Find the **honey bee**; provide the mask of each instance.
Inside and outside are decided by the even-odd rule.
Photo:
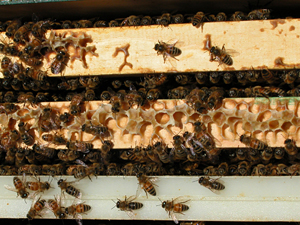
[[[156,178],[150,178],[147,176],[141,173],[138,173],[136,176],[138,180],[139,184],[139,188],[143,189],[148,197],[148,193],[153,196],[156,196],[156,191],[154,187],[154,182],[158,179]],[[138,194],[137,195],[138,197]]]
[[[184,204],[185,203],[189,201],[190,200],[188,200],[181,202],[177,202],[179,197],[175,199],[170,201],[163,201],[162,204],[162,209],[163,207],[168,214],[170,218],[171,217],[176,224],[178,224],[179,223],[175,215],[175,213],[179,213],[184,214],[181,212],[187,211],[189,208],[190,207]]]
[[[167,57],[169,57],[179,60],[176,58],[175,57],[180,55],[182,52],[179,48],[175,47],[177,41],[173,44],[168,44],[162,41],[158,41],[157,45],[156,43],[154,48],[157,52],[157,55],[163,55],[164,63],[166,62]]]
[[[78,151],[74,151],[62,149],[62,150],[59,151],[57,155],[59,159],[66,162],[73,161],[80,157],[80,153]]]
[[[232,175],[238,175],[239,171],[238,173],[238,166],[234,164],[233,164],[229,166],[229,174]]]
[[[243,148],[238,148],[236,151],[236,155],[237,159],[241,161],[246,159],[247,155],[247,150]]]
[[[86,78],[82,77],[79,78],[79,83],[84,87],[88,89],[95,89],[97,86],[98,85],[100,84],[100,80],[99,77],[95,76],[95,77]]]
[[[65,166],[61,164],[54,164],[52,165],[43,165],[42,168],[42,173],[45,175],[55,176],[56,175],[61,175],[65,174]]]
[[[81,129],[82,131],[87,133],[92,134],[95,136],[106,135],[104,134],[108,132],[108,128],[105,126],[99,125],[95,125],[90,122],[91,123],[86,122],[86,123],[82,125]]]
[[[178,74],[180,75],[176,75],[175,79],[177,83],[181,84],[182,85],[190,84],[195,83],[192,77],[193,76],[182,74]]]
[[[162,85],[168,81],[168,75],[163,73],[156,75],[148,75],[144,76],[144,80],[138,84],[146,88],[152,89],[150,88],[155,88]]]
[[[298,85],[298,86],[288,91],[287,92],[288,95],[291,96],[300,96],[300,85]]]
[[[29,57],[39,56],[43,53],[41,53],[42,47],[45,47],[46,49],[46,46],[44,46],[42,40],[38,38],[36,38],[34,39],[29,42],[27,42],[27,43],[23,50]]]
[[[81,198],[82,194],[79,189],[78,189],[71,185],[71,184],[75,182],[67,182],[66,180],[60,179],[57,184],[58,184],[58,185],[61,189],[62,192],[65,192],[70,195],[76,198]]]
[[[197,12],[192,18],[191,22],[193,23],[191,24],[197,28],[201,27],[201,29],[203,29],[203,25],[205,21],[208,21],[208,19],[203,12]]]
[[[107,165],[107,172],[106,170],[107,175],[111,176],[112,175],[119,175],[121,171],[120,170],[119,166],[115,163],[111,163]]]
[[[283,158],[285,154],[285,149],[283,148],[278,148],[280,147],[276,148],[275,147],[274,154],[275,159],[279,160]]]
[[[5,148],[9,148],[14,147],[17,142],[20,138],[20,135],[18,131],[16,130],[12,130],[8,132],[3,134],[1,139],[1,143]]]
[[[56,217],[57,218],[62,219],[66,218],[65,210],[62,206],[61,208],[61,204],[59,196],[55,197],[55,199],[49,199],[47,202],[47,203],[46,207],[50,209],[54,214]]]
[[[238,82],[239,83],[244,86],[248,83],[248,80],[245,72],[244,71],[240,71],[236,73],[236,77]]]
[[[231,56],[239,54],[236,51],[232,50],[227,50],[226,52],[224,45],[225,47],[225,43],[222,47],[222,49],[221,49],[217,46],[211,46],[211,44],[210,35],[206,35],[205,50],[208,50],[210,53],[210,61],[216,61],[216,59],[219,63],[219,65],[223,65],[225,64],[229,66],[233,65],[233,61]]]
[[[55,112],[51,109],[53,108],[46,107],[48,108],[44,108],[40,117],[39,121],[39,125],[41,129],[41,131],[46,132],[48,132],[54,129],[55,130],[59,129],[60,127],[59,123],[53,118],[55,116]]]
[[[190,93],[189,89],[181,86],[178,87],[173,89],[172,89],[168,91],[168,98],[171,99],[181,99],[186,98],[189,93]]]
[[[251,175],[254,176],[265,176],[269,175],[269,166],[267,165],[259,164],[255,166],[252,171]]]
[[[52,159],[56,154],[56,149],[43,146],[43,145],[34,144],[32,148],[36,153],[40,154]]]
[[[229,98],[230,97],[234,97],[232,98],[237,97],[244,97],[245,95],[245,91],[244,89],[232,88],[228,91]]]
[[[269,162],[273,156],[273,149],[269,147],[267,148],[265,148],[262,152],[261,154],[262,158],[262,159],[264,162],[265,163]]]
[[[227,163],[225,162],[224,162],[220,164],[217,169],[217,175],[220,176],[224,176],[228,175],[228,171],[229,167]]]
[[[81,219],[82,221],[82,216],[79,214],[84,213],[85,213],[91,210],[91,206],[83,203],[79,203],[77,204],[73,204],[70,206],[65,208],[65,213],[70,216],[71,216],[76,219],[76,220],[78,224],[82,224]]]
[[[122,103],[121,99],[117,96],[112,96],[110,99],[110,103],[112,107],[111,106],[111,110],[113,113],[117,113],[120,112],[121,106],[122,108]]]
[[[14,56],[16,56],[20,54],[18,48],[18,46],[14,44],[9,43],[9,44],[4,41],[5,40],[0,40],[3,43],[0,43],[0,52],[5,55]]]
[[[275,72],[271,72],[269,69],[265,68],[267,69],[263,69],[261,72],[262,78],[267,82],[270,84],[275,83],[278,79],[277,73]]]
[[[29,195],[29,193],[28,193],[24,184],[25,184],[25,174],[23,174],[22,182],[20,178],[16,177],[13,178],[13,183],[15,188],[12,187],[7,185],[4,185],[5,188],[11,191],[17,192],[17,196],[20,196],[22,198],[27,198]]]
[[[188,150],[186,148],[184,145],[184,138],[178,135],[174,135],[176,136],[173,136],[173,143],[174,147],[171,149],[170,154],[171,159],[174,158],[174,160],[182,160],[186,159]]]
[[[247,146],[249,146],[251,148],[258,150],[262,150],[268,147],[269,146],[265,143],[257,139],[250,136],[242,135],[240,137],[240,141]]]
[[[184,23],[184,16],[181,14],[175,14],[177,15],[173,15],[172,18],[172,22],[175,24]]]
[[[34,137],[30,134],[28,129],[26,127],[27,123],[26,125],[22,120],[18,125],[21,138],[23,142],[27,145],[33,145],[34,141]]]
[[[35,80],[41,81],[45,81],[48,77],[47,72],[45,71],[39,70],[32,68],[28,67],[25,71],[26,76],[27,76]]]
[[[282,75],[280,76],[281,78],[284,82],[284,83],[288,84],[292,84],[298,79],[298,75],[296,71],[294,70],[290,70],[292,71],[283,71]]]
[[[205,84],[208,80],[208,73],[202,72],[198,72],[200,73],[196,73],[195,76],[196,81],[200,84]]]
[[[5,56],[5,57],[2,58],[1,63],[1,68],[4,69],[9,69],[7,68],[11,67],[12,64],[11,59]]]
[[[43,136],[42,134],[42,139],[45,141],[50,142],[56,145],[66,145],[67,141],[63,136],[64,135],[48,134],[44,134]]]
[[[216,17],[216,21],[226,21],[227,19],[227,17],[225,13],[221,12],[217,14]]]
[[[65,65],[66,67],[67,62],[69,59],[68,53],[62,50],[61,50],[59,51],[58,51],[56,56],[51,64],[51,71],[53,74],[57,74],[61,73],[64,69]]]
[[[165,14],[161,14],[163,15],[157,18],[156,19],[156,24],[161,25],[166,27],[167,26],[171,23],[171,14],[167,13],[163,13]]]
[[[46,31],[50,28],[50,21],[48,20],[44,20],[46,21],[39,21],[35,23],[32,27],[31,32],[34,37],[39,38],[44,38],[44,35]]]
[[[72,115],[66,112],[65,112],[59,116],[59,120],[64,123],[67,123],[71,121],[72,119]]]
[[[146,98],[149,102],[153,102],[157,100],[161,95],[161,93],[159,89],[150,89],[147,94]]]
[[[288,154],[292,156],[296,155],[298,152],[298,147],[296,146],[296,142],[292,139],[286,139],[284,143],[285,145],[285,149]]]
[[[271,18],[270,16],[270,12],[272,12],[268,9],[258,9],[251,11],[248,15],[248,17],[247,15],[248,20],[258,20],[256,19],[262,20],[266,20]]]
[[[12,147],[8,148],[8,149],[6,153],[5,160],[5,164],[7,164],[11,165],[15,164],[15,156],[17,149],[13,147]]]
[[[134,201],[136,197],[134,196],[130,196],[128,199],[125,195],[125,200],[123,201],[122,202],[119,198],[118,201],[116,203],[116,207],[122,211],[125,211],[130,218],[134,218],[134,215],[133,210],[137,210],[143,207],[143,204],[139,202],[133,202],[133,199]]]
[[[231,16],[230,20],[235,21],[239,21],[246,20],[247,17],[246,16],[243,12],[239,11],[237,11],[232,15]]]
[[[3,103],[5,104],[0,104],[0,113],[4,112],[4,113],[8,115],[9,114],[11,114],[15,112],[19,109],[19,106],[16,105],[11,103]]]
[[[132,15],[128,17],[123,20],[120,25],[121,27],[124,26],[136,26],[140,25],[140,20],[141,20],[139,16]]]
[[[250,171],[250,167],[251,167],[249,163],[250,162],[245,161],[241,161],[241,163],[240,161],[237,167],[237,170],[240,175],[245,176],[249,175]]]
[[[21,20],[18,19],[13,21],[7,26],[6,31],[6,33],[5,33],[7,37],[12,38],[13,38],[13,37],[16,32],[22,25],[22,24]]]
[[[42,199],[41,201],[40,197],[41,198],[40,196],[38,199],[33,201],[30,209],[28,213],[27,212],[27,216],[28,220],[32,220],[37,216],[41,217],[40,212],[44,209],[46,201],[47,200]]]
[[[100,21],[96,21],[93,26],[94,27],[107,27],[108,26],[107,22],[103,20],[98,20]]]
[[[154,145],[154,154],[155,152],[158,156],[161,162],[166,164],[170,162],[170,159],[168,149],[166,145],[164,143],[160,142],[156,142]]]
[[[216,176],[217,174],[217,168],[216,168],[213,166],[208,166],[203,169],[203,174],[206,176]]]
[[[82,152],[84,153],[88,153],[92,148],[93,150],[93,144],[82,141],[68,141],[66,144],[66,145],[69,150]]]
[[[72,115],[79,116],[79,115],[81,112],[81,106],[83,102],[83,97],[84,99],[83,95],[79,94],[75,94],[72,98],[70,105],[70,112]]]
[[[278,164],[276,167],[276,174],[279,175],[290,175],[289,171],[289,167],[287,165],[283,164]]]
[[[27,182],[25,183],[25,187],[29,189],[30,190],[38,192],[43,192],[50,189],[50,187],[51,187],[49,182],[41,182],[40,179],[36,179],[35,177],[36,181],[34,182]]]
[[[73,21],[72,23],[72,27],[75,28],[89,28],[93,26],[92,21],[88,20],[79,20],[77,21]]]
[[[108,25],[110,26],[108,27],[118,27],[119,25],[118,21],[114,20],[111,20]]]
[[[141,26],[150,25],[153,23],[152,18],[149,16],[145,16],[141,18],[140,24]]]
[[[20,43],[24,43],[28,41],[29,41],[28,35],[32,28],[32,27],[34,24],[33,22],[29,22],[27,23],[22,26],[15,32],[13,40],[15,41],[13,42]]]
[[[299,175],[300,169],[300,164],[298,163],[294,163],[296,164],[292,164],[292,165],[288,167],[288,173],[292,175],[290,176]]]
[[[69,20],[64,20],[66,21],[61,21],[61,28],[64,29],[70,29],[72,26],[72,22]]]
[[[14,102],[16,99],[14,92],[10,91],[9,91],[5,93],[4,98],[4,102]]]
[[[217,180],[219,179],[212,179],[208,177],[200,177],[198,181],[200,185],[201,185],[207,188],[212,191],[212,192],[217,193],[217,191],[220,191],[225,189],[225,186],[221,183]]]

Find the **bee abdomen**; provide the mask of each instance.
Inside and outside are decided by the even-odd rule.
[[[145,187],[145,189],[150,195],[155,196],[156,196],[156,191],[153,185],[149,184]]]
[[[136,210],[142,208],[143,206],[143,204],[138,202],[132,202],[128,204],[128,208],[132,210]]]
[[[232,58],[228,55],[227,55],[223,58],[222,62],[228,65],[232,65],[233,63],[233,62]]]
[[[74,186],[69,186],[66,188],[66,192],[71,195],[75,197],[81,196],[80,195],[80,191],[73,187]]]
[[[212,188],[216,190],[221,190],[225,189],[225,186],[222,184],[218,182],[213,182],[212,184]]]
[[[180,49],[176,47],[173,47],[171,50],[171,55],[176,56],[180,55],[182,53]]]
[[[81,205],[76,206],[80,208],[76,210],[79,212],[86,212],[90,210],[91,210],[91,206],[89,205],[83,204],[79,204]]]
[[[189,208],[190,207],[184,204],[178,203],[180,204],[175,204],[174,206],[174,210],[175,212],[179,212],[179,213],[183,211],[187,211]]]

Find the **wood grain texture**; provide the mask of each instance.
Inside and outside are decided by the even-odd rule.
[[[93,41],[87,45],[96,45],[96,52],[100,55],[97,57],[89,55],[86,56],[88,69],[83,68],[81,62],[76,59],[73,63],[69,62],[67,67],[63,73],[63,76],[114,75],[150,73],[173,72],[189,72],[206,71],[239,70],[269,68],[269,69],[300,68],[298,53],[295,48],[300,42],[298,31],[300,28],[300,23],[299,19],[281,19],[279,20],[251,21],[231,22],[217,22],[205,23],[202,31],[194,27],[190,24],[173,24],[166,27],[157,26],[157,25],[133,27],[100,28],[74,29],[68,31],[77,33],[84,32],[92,37]],[[225,49],[232,49],[239,53],[233,58],[233,65],[229,67],[227,66],[219,66],[218,61],[212,62],[209,61],[209,52],[203,49],[206,34],[211,34],[212,45],[221,47],[225,44]],[[182,50],[182,54],[177,57],[178,61],[168,59],[165,64],[162,55],[158,55],[154,48],[155,43],[159,40],[171,44],[178,40],[176,46]],[[112,57],[116,48],[124,46],[130,44],[127,61],[133,65],[132,69],[126,65],[120,72],[119,67],[124,61],[124,55],[121,51],[116,57]],[[285,65],[277,65],[274,61],[280,57]],[[49,70],[50,64],[45,59],[44,64],[44,70]],[[49,77],[60,76],[60,74],[54,75],[49,71]],[[57,34],[65,32],[65,30],[57,30]],[[50,59],[54,57],[53,53],[50,57]]]

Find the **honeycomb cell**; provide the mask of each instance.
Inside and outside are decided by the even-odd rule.
[[[182,125],[187,123],[187,116],[182,112],[175,112],[173,115],[173,117],[175,121],[175,126],[177,126],[181,128],[184,126]]]
[[[159,111],[165,109],[165,103],[162,101],[157,101],[152,104],[152,109],[156,110],[154,111]]]
[[[212,122],[212,118],[211,117],[207,115],[203,115],[202,120],[203,123],[207,124],[211,122]],[[196,120],[195,119],[195,121],[196,121]]]
[[[135,134],[137,131],[136,127],[137,129],[137,122],[132,120],[128,122],[125,129],[131,134]]]
[[[279,123],[278,120],[273,120],[269,122],[269,128],[272,130],[274,130],[278,128],[279,127]]]
[[[236,109],[239,110],[244,110],[248,109],[248,104],[244,103],[246,102],[242,102],[238,104],[237,103]]]
[[[232,132],[229,131],[231,131],[230,127],[226,124],[224,124],[221,128],[221,136],[222,138],[232,140],[234,136]]]
[[[169,122],[170,118],[170,116],[166,113],[159,113],[155,115],[155,120],[156,118],[157,123],[161,124],[165,124]]]
[[[120,113],[116,115],[116,121],[117,125],[119,128],[123,128],[123,129],[127,126],[129,119],[127,115],[123,113]]]
[[[228,122],[229,126],[234,126],[234,124],[238,122],[242,122],[243,119],[238,117],[229,117],[227,120],[227,124]]]
[[[281,126],[282,130],[287,133],[291,133],[290,132],[292,128],[292,123],[290,122],[284,122]]]
[[[266,122],[262,122],[260,126],[260,130],[263,131],[265,131],[269,129],[269,125],[268,122],[264,121]]]
[[[213,117],[212,119],[214,123],[216,123],[218,127],[222,126],[222,125],[226,120],[226,115],[225,117],[224,113],[220,112],[217,112]]]
[[[294,117],[291,121],[292,124],[298,127],[299,125],[300,127],[300,118]]]
[[[243,130],[246,132],[252,133],[253,129],[252,124],[249,122],[245,122],[243,126]]]
[[[235,109],[237,104],[235,100],[227,99],[223,101],[223,108],[228,109]]]
[[[249,112],[253,113],[254,114],[258,113],[259,111],[260,113],[260,105],[258,104],[251,104],[249,107]]]
[[[292,111],[291,111],[285,110],[287,111],[283,111],[282,114],[282,120],[287,121],[291,121],[293,117],[294,116]]]
[[[153,133],[153,125],[149,122],[145,122],[147,123],[143,123],[141,127],[138,128],[138,130],[140,134],[142,137],[142,138],[146,139],[150,139]]]
[[[260,113],[259,114],[257,118],[257,121],[262,122],[269,120],[271,118],[272,114],[270,110],[265,111]]]

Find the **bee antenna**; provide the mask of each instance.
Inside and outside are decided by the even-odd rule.
[[[159,201],[162,203],[161,199],[158,197]]]

